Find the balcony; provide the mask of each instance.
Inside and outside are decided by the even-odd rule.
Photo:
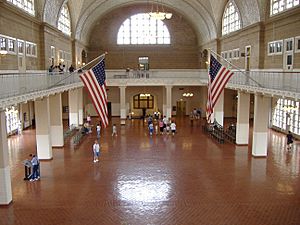
[[[60,74],[34,73],[21,74],[19,73],[8,73],[6,74],[0,74],[0,108],[2,108],[22,102],[27,101],[65,91],[83,86],[78,73],[68,74],[70,73]],[[296,99],[300,99],[300,72],[280,72],[258,71],[251,71],[246,74],[241,72],[236,71],[234,75],[227,84],[226,88],[246,91],[250,93],[260,93],[265,95],[283,97],[288,97]],[[163,86],[168,85],[179,86],[207,86],[207,70],[154,70],[146,71],[126,72],[122,70],[106,70],[107,86]]]

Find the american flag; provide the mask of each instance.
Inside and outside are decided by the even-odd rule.
[[[95,108],[101,120],[104,127],[107,127],[108,123],[107,99],[106,86],[105,64],[105,59],[102,59],[98,64],[89,70],[84,73],[80,75],[80,78],[83,82],[88,91],[89,94],[91,98]]]
[[[227,69],[223,66],[221,64],[215,57],[211,55],[210,62],[209,74],[208,85],[208,97],[206,111],[207,121],[211,121],[211,116],[213,112],[213,109],[219,97],[225,86],[233,74],[234,73]]]

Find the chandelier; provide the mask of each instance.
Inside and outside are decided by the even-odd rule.
[[[187,92],[186,94],[186,92],[181,95],[184,97],[193,97],[194,94],[191,92]]]
[[[165,12],[162,2],[162,0],[159,4],[159,0],[155,1],[157,2],[152,3],[151,12],[148,13],[150,19],[151,18],[158,20],[171,19],[172,17],[172,13],[166,12]],[[155,9],[156,7],[156,11]]]

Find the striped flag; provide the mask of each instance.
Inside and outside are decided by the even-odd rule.
[[[107,100],[106,85],[105,64],[105,59],[102,59],[98,64],[89,70],[84,73],[80,75],[80,78],[83,82],[88,91],[89,94],[91,98],[95,108],[101,120],[104,127],[108,127],[108,121]]]
[[[207,120],[208,122],[211,120],[211,116],[213,112],[214,107],[219,97],[225,86],[233,74],[234,73],[227,69],[223,66],[221,64],[215,57],[211,55],[210,60],[209,76],[208,83],[208,97],[206,111]]]

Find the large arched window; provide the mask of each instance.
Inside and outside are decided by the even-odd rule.
[[[168,30],[165,24],[160,20],[158,20],[151,18],[150,19],[148,14],[143,13],[141,14],[136,14],[125,20],[119,29],[118,34],[117,40],[117,44],[121,45],[136,44],[170,44],[170,35]]]
[[[240,29],[241,27],[241,21],[239,12],[237,7],[233,1],[229,1],[224,11],[222,23],[222,35],[225,35]]]
[[[300,4],[300,1],[298,0],[270,0],[270,15],[273,15],[289,9],[294,7]]]
[[[7,0],[7,2],[9,2],[18,7],[19,8],[23,9],[23,10],[32,15],[35,15],[34,4],[34,0]]]
[[[69,10],[66,4],[65,3],[61,10],[59,15],[58,24],[58,29],[62,31],[64,33],[68,35],[72,34],[71,33],[71,26]]]

